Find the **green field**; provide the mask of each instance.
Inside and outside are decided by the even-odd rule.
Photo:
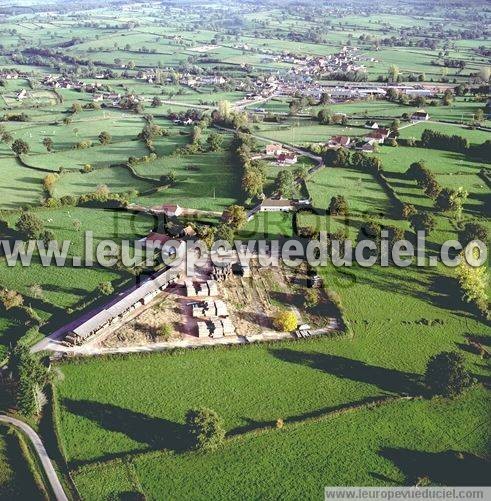
[[[141,175],[157,179],[161,176],[172,172],[176,173],[176,185],[147,196],[140,196],[135,201],[145,206],[152,206],[167,203],[178,203],[181,207],[197,209],[219,211],[234,203],[241,197],[240,189],[238,185],[238,174],[231,161],[229,153],[225,150],[218,152],[209,152],[204,154],[178,155],[165,156],[149,164],[144,163],[137,165],[135,170]]]
[[[322,495],[324,486],[355,483],[362,485],[388,485],[413,483],[419,476],[428,475],[436,484],[451,485],[474,478],[484,481],[485,465],[478,461],[476,465],[459,462],[449,451],[462,448],[464,441],[468,452],[485,453],[480,444],[485,438],[484,429],[481,425],[486,419],[486,404],[475,405],[480,396],[478,391],[459,399],[451,408],[444,402],[404,402],[381,408],[291,426],[282,430],[273,430],[261,435],[250,434],[214,454],[186,454],[160,453],[143,455],[130,462],[114,463],[83,469],[74,477],[78,488],[90,499],[110,497],[133,488],[135,478],[148,497],[157,498],[164,495],[189,499],[243,499],[244,494],[252,498],[275,499],[279,497],[317,499]],[[454,434],[444,433],[449,421],[455,423]],[[476,427],[469,437],[468,430],[470,426]],[[223,460],[228,468],[222,472]],[[289,474],[293,464],[296,473]]]
[[[287,213],[275,213],[261,212],[256,214],[252,220],[247,223],[243,229],[238,233],[237,238],[248,239],[269,239],[271,240],[283,237],[292,237],[292,215]]]
[[[17,434],[2,424],[0,428],[0,496],[4,499],[15,499],[13,498],[40,500],[45,499],[39,490],[36,484],[33,476],[26,463],[26,459],[21,448],[21,444]]]

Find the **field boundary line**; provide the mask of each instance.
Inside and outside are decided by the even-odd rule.
[[[341,415],[346,414],[360,410],[366,410],[403,401],[423,400],[422,396],[388,395],[379,397],[368,397],[363,401],[345,404],[341,404],[338,408],[332,408],[324,412],[321,411],[311,411],[311,415],[317,412],[320,414],[307,417],[297,416],[285,419],[284,424],[282,428],[277,428],[275,422],[262,427],[240,433],[234,435],[230,435],[230,430],[226,435],[223,447],[237,443],[249,437],[256,437],[271,432],[298,428],[306,424],[320,422]],[[178,453],[168,449],[149,449],[144,451],[127,452],[123,452],[120,456],[106,460],[100,460],[96,459],[74,467],[70,472],[75,476],[93,471],[103,467],[131,462],[142,457],[149,458],[153,456],[157,458],[162,455],[178,456],[184,454],[194,454],[199,452],[191,450]]]

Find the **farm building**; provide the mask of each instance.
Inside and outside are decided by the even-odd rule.
[[[163,205],[155,207],[152,208],[152,212],[155,214],[163,214],[169,217],[176,217],[180,216],[183,212],[183,210],[179,205],[175,204],[163,204]]]
[[[298,156],[293,153],[281,153],[281,154],[277,156],[277,163],[280,165],[293,165],[297,163],[297,157]]]
[[[375,142],[380,144],[384,143],[385,140],[387,136],[381,132],[377,130],[378,131],[373,131],[371,132],[364,138],[366,142]]]
[[[403,92],[410,97],[414,98],[415,97],[430,97],[436,95],[434,94],[436,93],[429,89],[418,89],[412,88],[414,89],[407,89]]]
[[[65,344],[76,345],[80,345],[99,333],[105,328],[119,321],[123,320],[126,316],[150,302],[157,295],[180,277],[180,271],[170,268],[165,271],[153,276],[142,283],[117,296],[114,300],[101,310],[69,332],[65,339]]]
[[[379,128],[379,124],[376,122],[372,120],[366,121],[364,127],[370,129],[377,129]]]
[[[375,151],[375,145],[379,143],[373,139],[369,139],[366,141],[360,141],[355,144],[355,150],[360,151],[368,152],[372,152]]]
[[[351,138],[348,136],[334,136],[328,141],[327,146],[332,149],[338,149],[342,147],[347,148],[349,148],[351,143]]]
[[[424,110],[419,110],[417,111],[411,115],[411,121],[425,121],[429,120],[430,117],[428,113]]]
[[[284,150],[282,145],[278,144],[267,144],[266,147],[265,152],[267,156],[273,156],[275,157],[283,153]]]
[[[262,201],[260,208],[260,212],[286,212],[293,211],[295,208],[292,201],[285,199],[275,199],[267,198]]]

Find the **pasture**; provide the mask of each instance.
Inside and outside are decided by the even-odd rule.
[[[452,455],[451,450],[462,449],[463,441],[467,452],[481,454],[485,453],[481,445],[486,435],[482,423],[486,418],[486,396],[481,392],[474,392],[460,398],[450,407],[444,402],[431,402],[421,401],[396,403],[373,410],[365,410],[299,424],[261,434],[251,434],[232,442],[216,453],[203,454],[162,452],[142,455],[129,462],[116,462],[83,468],[74,477],[80,491],[88,498],[107,498],[132,489],[136,477],[141,492],[150,497],[166,495],[191,499],[241,499],[245,496],[266,499],[296,499],[300,498],[315,499],[322,495],[323,486],[348,484],[379,485],[405,484],[414,481],[418,476],[429,475],[437,485],[451,485],[471,476],[477,482],[484,482],[486,465],[470,458],[460,461]],[[297,474],[287,475],[293,463]],[[445,432],[450,421],[452,425],[452,433]],[[474,427],[473,433],[467,437],[468,427]],[[229,466],[222,470],[223,460]],[[419,446],[414,447],[415,438]]]

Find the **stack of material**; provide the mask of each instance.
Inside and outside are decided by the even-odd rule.
[[[192,297],[196,296],[196,291],[193,285],[193,284],[192,280],[186,280],[185,282],[186,290],[186,294],[188,297]]]
[[[208,328],[206,322],[200,321],[198,323],[197,321],[198,333],[198,337],[201,338],[209,337],[210,333]]]
[[[226,280],[232,273],[232,264],[228,264],[224,266],[214,266],[211,275],[212,278],[218,282],[220,282]]]
[[[323,286],[323,282],[322,278],[318,275],[314,275],[314,276],[308,278],[308,284],[307,284],[309,288],[320,288]]]
[[[192,307],[192,315],[194,318],[203,316],[203,307],[199,304],[194,304]]]
[[[216,316],[221,317],[227,317],[228,315],[228,310],[226,304],[221,300],[216,300],[215,303]]]
[[[79,345],[83,342],[82,341],[79,337],[72,333],[66,336],[63,341],[63,344],[67,346],[74,346]]]
[[[242,277],[247,278],[251,277],[251,270],[249,266],[250,265],[242,265],[241,268],[241,273]]]
[[[235,335],[235,328],[230,318],[226,318],[221,320],[223,331],[224,336],[228,336]]]
[[[193,317],[206,317],[211,318],[216,316],[216,309],[215,302],[210,300],[206,300],[194,305],[192,311]]]
[[[205,300],[192,305],[192,316],[195,318],[199,318],[204,317],[208,318],[221,317],[228,317],[228,310],[226,304],[221,300]]]
[[[217,316],[216,313],[216,309],[215,305],[213,301],[207,301],[206,304],[206,306],[203,311],[204,312],[204,316],[208,318],[213,318]]]
[[[217,296],[218,294],[218,285],[216,281],[212,280],[207,280],[207,284],[209,292],[209,296]]]
[[[223,323],[219,320],[217,319],[212,321],[212,332],[211,336],[214,338],[221,338],[224,336],[224,332],[222,324]]]
[[[205,313],[206,309],[210,306],[205,302],[199,302],[201,303],[194,304],[192,307],[193,317],[201,317],[205,316]]]

